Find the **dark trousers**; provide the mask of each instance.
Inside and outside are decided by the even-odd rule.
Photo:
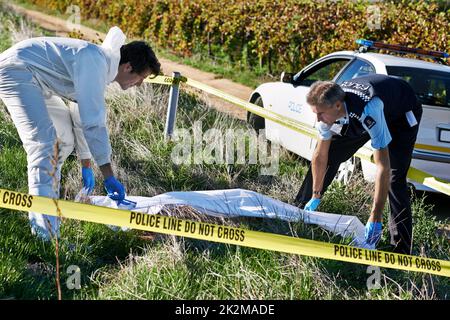
[[[388,147],[389,151],[391,171],[391,176],[389,194],[390,214],[389,223],[389,227],[391,238],[391,243],[394,247],[394,251],[399,253],[410,254],[412,246],[412,216],[410,200],[407,184],[407,173],[410,166],[413,151],[418,131],[419,125],[411,127],[403,120],[389,125],[392,140]],[[370,138],[369,134],[365,133],[356,137],[338,136],[334,136],[329,149],[328,163],[323,186],[322,193],[324,193],[335,177],[341,163],[346,161],[355,154],[357,150],[365,144]],[[312,171],[310,166],[296,199],[297,202],[303,205],[312,198]],[[414,112],[418,123],[420,123],[422,112],[422,108]]]

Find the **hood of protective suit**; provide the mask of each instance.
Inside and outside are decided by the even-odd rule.
[[[116,26],[115,26],[110,29],[105,38],[101,46],[106,55],[110,62],[109,64],[109,68],[107,77],[108,83],[111,83],[115,78],[118,72],[118,68],[120,61],[120,50],[121,46],[125,44],[126,37],[122,30]]]

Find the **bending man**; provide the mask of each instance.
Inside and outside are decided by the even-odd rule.
[[[90,151],[104,178],[104,185],[110,196],[115,200],[122,201],[125,196],[125,188],[115,177],[111,165],[111,149],[106,122],[106,112],[104,94],[107,85],[116,80],[123,90],[141,84],[147,76],[160,73],[160,65],[153,51],[146,43],[137,41],[125,45],[125,36],[118,27],[114,27],[109,32],[102,46],[76,39],[52,37],[33,38],[19,42],[0,55],[0,97],[5,104],[17,129],[27,155],[29,194],[57,198],[60,191],[53,186],[55,178],[55,157],[59,157],[56,131],[45,103],[45,98],[54,95],[77,102],[84,136]],[[45,239],[59,234],[59,221],[56,217],[46,216],[41,219],[36,219],[36,215],[30,215],[33,231]]]
[[[321,196],[333,179],[341,163],[347,160],[370,139],[374,150],[374,158],[377,168],[373,206],[366,227],[366,242],[370,245],[376,245],[380,239],[382,228],[382,212],[389,193],[390,215],[389,224],[392,244],[396,252],[410,254],[412,245],[412,216],[406,176],[409,168],[422,114],[422,106],[418,101],[413,90],[406,81],[383,75],[376,74],[349,80],[340,85],[326,81],[319,81],[313,84],[307,98],[307,102],[317,116],[320,138],[312,159],[312,165],[296,199],[303,202],[310,201],[305,205],[305,210],[316,210],[320,202]]]

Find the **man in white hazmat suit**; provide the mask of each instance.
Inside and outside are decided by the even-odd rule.
[[[115,177],[111,165],[111,149],[106,122],[106,113],[104,95],[105,89],[108,84],[116,80],[123,90],[141,84],[147,76],[160,73],[160,64],[153,51],[145,42],[137,41],[125,44],[125,36],[119,28],[114,27],[109,32],[103,44],[99,46],[79,39],[52,37],[33,38],[19,42],[0,55],[0,97],[6,106],[17,129],[27,155],[29,194],[55,198],[59,196],[59,188],[54,186],[59,168],[55,168],[55,155],[60,159],[61,153],[54,124],[48,110],[45,99],[55,95],[77,103],[82,132],[90,151],[104,178],[104,186],[111,198],[120,202],[125,198],[125,188]],[[59,235],[59,218],[33,213],[29,215],[33,232],[46,239]]]

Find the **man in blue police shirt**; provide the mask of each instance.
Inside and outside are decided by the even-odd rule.
[[[305,209],[315,211],[320,203],[321,197],[336,174],[340,164],[348,159],[370,139],[374,150],[374,158],[377,168],[373,205],[366,227],[365,237],[367,244],[376,246],[381,237],[382,227],[382,212],[388,195],[389,195],[390,215],[389,224],[392,244],[396,253],[410,254],[412,246],[412,215],[406,177],[409,168],[422,114],[422,106],[418,101],[413,90],[406,81],[384,75],[374,74],[345,81],[340,85],[327,81],[318,81],[313,84],[307,97],[307,102],[317,116],[320,139],[314,153],[310,169],[295,200],[306,203]]]

